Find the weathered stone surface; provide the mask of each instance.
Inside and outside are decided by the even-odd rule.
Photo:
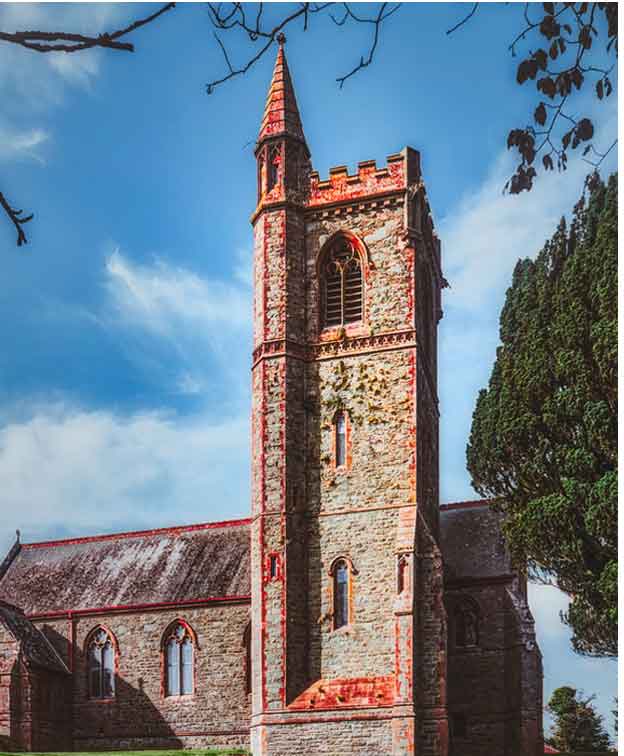
[[[365,160],[351,177],[344,165],[332,169],[326,181],[313,171],[284,54],[281,46],[258,143],[258,204],[253,214],[254,282],[251,428],[252,488],[250,520],[15,547],[0,566],[0,597],[17,597],[29,614],[18,622],[0,620],[0,741],[1,747],[45,750],[251,745],[254,756],[536,756],[541,750],[541,663],[523,581],[513,572],[501,538],[499,517],[485,501],[439,506],[439,448],[437,378],[437,324],[441,315],[442,262],[420,171],[420,155],[410,147],[389,157],[384,168]],[[356,321],[325,327],[323,281],[328,251],[338,239],[358,256],[363,295]],[[186,622],[194,647],[193,694],[166,696],[164,641],[173,622]],[[101,625],[115,644],[115,695],[104,701],[89,698],[86,646],[91,633]],[[343,625],[336,619],[335,574],[347,574]]]

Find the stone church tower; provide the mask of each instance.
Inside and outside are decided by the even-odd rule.
[[[433,228],[416,150],[409,148],[388,157],[384,168],[366,160],[352,176],[344,166],[332,168],[326,181],[313,170],[281,41],[257,145],[258,201],[254,214],[254,340],[252,374],[252,518],[30,543],[17,541],[0,564],[0,750],[25,752],[250,746],[255,756],[543,756],[542,664],[526,593],[526,580],[514,570],[501,532],[501,516],[488,500],[439,504],[437,367],[436,360],[441,287],[440,245]]]
[[[281,40],[256,149],[258,168],[258,205],[252,217],[254,233],[254,341],[252,383],[252,627],[253,685],[251,739],[254,756],[322,752],[322,742],[331,742],[331,754],[447,754],[448,731],[445,684],[446,629],[439,533],[438,417],[436,348],[442,278],[439,241],[434,231],[420,169],[420,154],[410,147],[390,156],[382,169],[372,161],[361,162],[354,176],[343,166],[332,168],[324,181],[313,169]]]

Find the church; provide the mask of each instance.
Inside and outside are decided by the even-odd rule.
[[[487,500],[439,504],[439,418],[437,388],[437,328],[445,279],[417,151],[409,147],[389,156],[383,168],[364,160],[351,175],[345,166],[333,167],[327,179],[314,172],[281,39],[256,148],[258,202],[252,216],[254,247],[253,352],[251,358],[252,493],[249,519],[32,543],[16,542],[0,566],[0,750],[67,751],[156,748],[240,747],[258,756],[536,756],[543,754],[541,657],[527,600],[526,579],[513,569],[501,535],[500,516]]]

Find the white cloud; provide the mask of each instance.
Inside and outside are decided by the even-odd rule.
[[[40,163],[45,163],[39,149],[50,137],[49,133],[45,130],[40,128],[32,128],[24,131],[20,131],[3,124],[0,121],[0,161],[4,161],[12,159],[18,159],[22,157],[32,159]]]
[[[14,44],[3,43],[0,49],[0,92],[5,110],[20,111],[25,107],[37,111],[61,103],[66,85],[89,87],[93,78],[98,74],[102,50],[87,50],[76,53],[39,53]],[[88,34],[94,34],[111,29],[131,12],[128,8],[117,4],[81,3],[71,4],[1,3],[0,8],[0,27],[7,32],[27,30],[60,31]]]
[[[63,103],[68,88],[77,88],[88,91],[99,74],[104,50],[86,50],[75,53],[54,52],[40,53],[12,43],[3,42],[0,46],[0,97],[3,112],[0,124],[0,160],[5,161],[27,157],[45,163],[37,148],[50,137],[49,130],[38,125],[47,112]],[[30,30],[72,32],[92,35],[107,30],[113,30],[134,11],[126,4],[90,3],[25,3],[0,3],[0,28],[6,32]]]
[[[206,383],[202,378],[192,374],[189,372],[184,372],[179,378],[177,383],[178,393],[185,395],[197,395],[202,393],[206,388]]]
[[[236,263],[234,269],[234,276],[237,281],[244,286],[251,289],[253,285],[253,251],[251,247],[247,248],[242,248],[237,250],[235,256]]]
[[[188,328],[203,328],[207,331],[224,328],[248,328],[251,309],[250,292],[241,286],[220,281],[204,279],[193,272],[178,266],[172,266],[160,259],[156,259],[152,265],[139,265],[132,262],[117,250],[107,259],[106,270],[108,277],[106,285],[113,304],[120,318],[143,326],[164,336],[171,335],[180,326]]]
[[[442,498],[446,501],[474,496],[465,467],[465,447],[469,436],[472,414],[479,389],[487,386],[498,342],[499,313],[518,258],[535,257],[555,229],[562,216],[570,217],[571,211],[581,194],[585,177],[592,168],[573,152],[567,172],[540,173],[532,191],[513,196],[502,194],[502,188],[513,171],[513,156],[505,151],[497,158],[483,183],[464,196],[455,209],[442,219],[438,229],[442,243],[442,262],[445,275],[452,287],[444,292],[444,317],[440,325],[439,368],[441,411],[441,477]],[[617,132],[617,102],[598,107],[590,103],[584,109],[598,124],[595,145],[609,145]],[[602,169],[604,176],[616,167],[617,156],[614,149]],[[452,416],[445,413],[445,408],[452,408]]]
[[[251,293],[246,275],[236,275],[231,283],[203,278],[194,272],[157,258],[151,264],[137,264],[116,249],[105,261],[103,284],[106,296],[101,312],[92,315],[91,322],[113,330],[135,360],[146,351],[152,369],[164,357],[158,346],[164,343],[174,347],[172,394],[218,396],[218,402],[205,401],[191,419],[162,408],[146,412],[124,413],[80,407],[62,400],[0,408],[0,478],[3,482],[3,521],[0,527],[0,551],[7,548],[18,526],[27,541],[53,536],[245,516],[249,509],[248,470],[248,382]],[[243,271],[245,256],[241,253],[237,264]],[[156,342],[140,343],[145,334]]]
[[[534,257],[554,232],[562,215],[570,217],[572,208],[579,198],[582,191],[584,178],[592,168],[575,153],[571,157],[568,170],[564,172],[541,172],[531,191],[516,195],[502,194],[502,188],[513,171],[514,161],[512,154],[505,151],[498,157],[483,184],[465,196],[457,208],[441,220],[439,232],[442,240],[445,274],[452,287],[446,294],[445,303],[447,307],[471,310],[490,307],[493,295],[505,290],[509,284],[514,265],[519,258]],[[617,114],[615,101],[604,110],[600,121],[601,125],[595,141],[597,145],[607,145],[616,133]],[[615,153],[605,167],[615,167]]]
[[[32,407],[26,417],[4,424],[0,431],[0,478],[3,482],[3,516],[0,528],[0,551],[6,551],[12,540],[15,529],[20,528],[26,542],[61,534],[93,533],[108,530],[224,519],[246,515],[249,508],[248,480],[241,472],[241,459],[248,459],[248,419],[246,415],[216,421],[204,415],[190,419],[163,412],[149,412],[123,415],[105,411],[90,411],[59,403]]]
[[[154,346],[153,342],[146,343],[144,336],[154,338],[174,350],[178,372],[173,392],[189,395],[200,394],[210,385],[219,384],[228,394],[228,399],[235,402],[246,400],[248,393],[248,371],[251,346],[250,332],[251,302],[252,293],[242,264],[238,261],[231,281],[204,278],[192,271],[157,258],[149,264],[136,264],[117,249],[106,260],[104,285],[108,296],[100,321],[107,327],[116,330],[124,329],[133,339],[130,354],[133,360],[143,359]]]

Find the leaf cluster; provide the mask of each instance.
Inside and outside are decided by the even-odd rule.
[[[589,199],[578,202],[569,230],[563,220],[535,260],[526,259],[518,261],[500,318],[500,344],[488,387],[478,395],[467,452],[467,463],[474,487],[482,495],[498,498],[506,515],[504,529],[508,546],[519,569],[526,565],[534,577],[555,582],[573,598],[565,620],[573,630],[573,646],[580,654],[617,655],[617,175],[612,175],[606,187],[596,175],[588,185]]]
[[[514,194],[531,189],[537,173],[534,162],[540,153],[544,170],[566,170],[569,149],[574,150],[584,143],[583,157],[591,154],[596,160],[588,160],[594,167],[598,166],[613,146],[603,153],[593,146],[594,126],[590,118],[573,116],[564,109],[571,95],[581,91],[592,82],[599,101],[609,97],[614,89],[610,76],[615,64],[610,59],[617,55],[617,3],[542,3],[543,15],[533,20],[529,16],[529,6],[534,14],[537,3],[527,3],[525,9],[525,27],[509,46],[513,55],[521,41],[536,37],[539,47],[522,60],[517,66],[516,81],[520,85],[533,81],[539,98],[533,113],[532,123],[524,127],[511,129],[507,142],[508,149],[516,148],[520,159],[515,171],[504,188]],[[604,49],[597,43],[605,41]]]

